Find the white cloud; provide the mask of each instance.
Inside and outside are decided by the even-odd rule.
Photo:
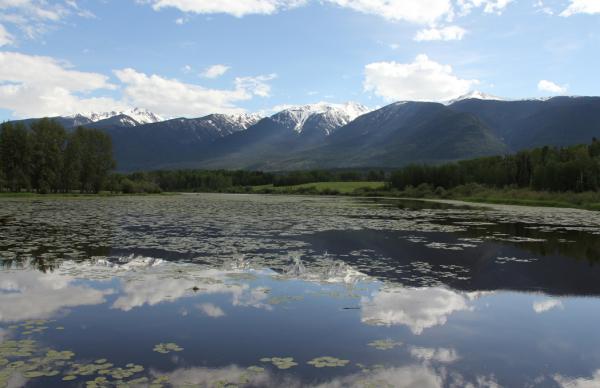
[[[0,47],[14,43],[14,37],[5,29],[3,25],[0,24]]]
[[[27,55],[14,52],[0,52],[0,107],[12,111],[15,117],[33,117],[62,115],[80,111],[86,111],[109,110],[120,106],[118,102],[109,98],[95,97],[90,97],[89,93],[99,90],[105,90],[116,89],[115,85],[110,84],[107,77],[102,74],[72,70],[67,63],[61,62],[49,57]]]
[[[368,64],[365,68],[365,75],[364,88],[389,101],[400,100],[435,101],[449,100],[469,92],[473,86],[480,82],[476,80],[462,79],[453,74],[452,66],[439,64],[422,54],[417,56],[414,62],[406,64],[394,62],[379,62]]]
[[[274,72],[273,74],[257,76],[255,77],[239,77],[235,79],[235,84],[237,89],[246,90],[251,91],[252,94],[262,97],[270,97],[271,86],[266,82],[268,82],[278,77]]]
[[[553,309],[563,309],[564,307],[561,301],[559,300],[553,299],[549,299],[544,301],[536,302],[533,305],[533,310],[538,314],[540,314],[549,311]]]
[[[40,0],[0,0],[0,21],[14,25],[24,33],[28,38],[32,39],[36,38],[71,15],[75,15],[86,18],[95,17],[92,13],[87,10],[80,8],[75,0],[54,1]]]
[[[570,0],[570,4],[559,16],[568,17],[577,14],[583,13],[584,14],[600,14],[600,1],[596,0]]]
[[[391,326],[392,325],[407,325],[415,335],[420,335],[425,329],[446,324],[448,316],[455,312],[469,310],[468,297],[444,288],[421,288],[417,289],[407,288],[397,288],[382,291],[376,294],[370,299],[366,298],[361,301],[362,321],[366,323]]]
[[[212,79],[217,78],[225,74],[230,68],[230,67],[225,65],[219,64],[208,67],[201,75],[203,77]]]
[[[566,93],[567,89],[567,86],[561,86],[551,81],[545,80],[540,80],[537,86],[539,91],[547,92],[553,94],[561,94]]]
[[[451,18],[453,11],[451,0],[421,0],[417,1],[411,0],[325,0],[331,3],[360,12],[380,16],[386,19],[396,21],[405,21],[418,24],[432,24],[444,18]]]
[[[203,313],[209,317],[214,318],[218,318],[222,317],[226,315],[224,311],[219,307],[211,303],[205,303],[197,306],[198,309]]]
[[[538,1],[534,4],[534,8],[538,10],[538,12],[541,12],[548,15],[553,16],[554,14],[554,10],[551,8],[545,5],[544,1],[542,0],[536,0]]]
[[[438,28],[434,27],[418,31],[414,39],[416,41],[433,41],[440,40],[445,41],[458,40],[462,40],[465,35],[466,35],[467,31],[461,27],[457,26],[446,26],[448,27]]]
[[[130,68],[114,71],[121,85],[116,85],[109,82],[109,77],[98,73],[77,71],[69,64],[50,57],[27,55],[15,52],[0,52],[0,108],[10,110],[16,118],[68,115],[78,112],[125,110],[132,106],[144,108],[165,116],[198,116],[214,113],[240,113],[244,111],[236,105],[237,102],[250,100],[255,97],[269,97],[271,88],[268,82],[276,78],[276,74],[236,78],[232,89],[210,89],[155,75],[147,75]],[[96,96],[111,90],[118,91],[121,95],[116,97]],[[183,67],[184,72],[192,68]]]
[[[230,0],[149,0],[155,10],[169,7],[178,9],[184,12],[189,12],[203,14],[215,14],[222,13],[240,17],[251,14],[273,14],[281,10],[297,7],[305,4],[307,0],[245,0],[241,1],[237,0],[234,1]]]
[[[461,15],[465,15],[469,13],[476,8],[483,8],[484,13],[492,13],[501,14],[505,9],[513,0],[458,0],[457,3]]]
[[[229,90],[205,88],[199,85],[184,83],[175,79],[170,79],[155,75],[147,75],[130,68],[115,71],[116,76],[124,85],[124,99],[129,105],[142,107],[165,116],[199,116],[217,112],[222,113],[239,113],[244,111],[235,105],[236,102],[248,100],[255,96],[265,97],[269,95],[270,87],[267,82],[275,78],[276,75],[235,78],[235,88]]]
[[[409,351],[412,357],[424,361],[433,361],[441,363],[452,363],[458,361],[460,357],[457,352],[453,349],[441,348],[431,348],[415,347],[411,347]]]
[[[254,14],[270,15],[280,11],[298,7],[311,3],[327,3],[366,14],[375,15],[391,21],[402,21],[424,25],[433,25],[441,21],[449,21],[453,20],[457,11],[462,15],[466,15],[476,8],[483,8],[483,12],[501,14],[512,0],[456,0],[456,7],[453,0],[323,0],[246,0],[242,1],[220,0],[136,0],[140,3],[149,4],[156,10],[167,8],[174,8],[187,13],[210,14],[228,14],[238,17]],[[184,19],[177,19],[177,23],[183,23]]]

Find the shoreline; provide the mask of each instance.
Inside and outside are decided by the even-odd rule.
[[[339,193],[326,192],[322,193],[287,190],[264,192],[259,190],[253,191],[226,190],[224,191],[190,192],[168,192],[151,194],[147,193],[124,194],[120,193],[105,193],[91,194],[69,193],[43,194],[27,192],[17,193],[0,193],[0,199],[30,199],[34,200],[47,199],[87,199],[129,197],[168,196],[174,196],[184,194],[230,194],[253,195],[265,195],[282,196],[286,195],[322,197],[343,197],[373,199],[381,199],[431,202],[453,204],[478,205],[504,205],[530,207],[559,208],[593,211],[600,211],[600,203],[585,203],[581,204],[563,201],[559,199],[535,199],[508,197],[451,196],[446,198],[429,195],[417,196],[403,195],[403,192],[386,191],[368,192],[351,192]],[[530,192],[538,195],[547,194],[542,192]],[[496,191],[497,195],[501,195],[501,191]]]

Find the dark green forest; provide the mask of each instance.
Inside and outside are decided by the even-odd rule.
[[[493,189],[512,188],[561,193],[572,192],[600,192],[600,141],[593,139],[591,144],[566,147],[545,147],[522,151],[515,154],[480,158],[439,165],[409,165],[390,173],[376,170],[350,171],[315,170],[272,173],[257,171],[193,170],[157,171],[122,174],[113,172],[116,167],[110,136],[102,131],[80,127],[70,132],[52,119],[40,119],[27,127],[20,123],[3,123],[0,127],[0,191],[50,193],[98,193],[103,190],[118,193],[200,192],[252,192],[253,187],[271,185],[278,187],[323,182],[385,181],[390,192],[409,192],[413,188],[428,186],[432,190],[448,190],[474,184]]]
[[[103,132],[80,127],[69,133],[56,120],[42,119],[32,123],[29,129],[20,123],[3,123],[0,127],[0,190],[16,192],[25,191],[34,191],[40,193],[66,193],[76,190],[83,193],[97,193],[106,188],[110,173],[115,168],[110,137]]]
[[[440,165],[410,165],[392,173],[389,181],[392,188],[403,190],[410,186],[415,187],[423,184],[448,189],[467,184],[478,184],[496,188],[512,187],[523,188],[539,191],[562,192],[575,192],[596,191],[600,190],[600,141],[593,139],[591,144],[566,147],[545,147],[522,151],[512,155],[479,158]]]

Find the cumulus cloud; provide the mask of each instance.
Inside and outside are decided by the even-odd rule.
[[[427,56],[422,54],[417,56],[414,62],[410,63],[384,62],[369,63],[365,68],[365,74],[364,89],[377,95],[389,101],[400,100],[435,101],[449,100],[469,92],[479,81],[460,78],[454,74],[451,66],[438,63],[432,60]]]
[[[433,25],[441,21],[451,21],[457,12],[462,15],[466,15],[476,8],[482,8],[485,13],[501,13],[512,0],[457,0],[455,8],[452,0],[323,0],[319,2],[315,0],[248,0],[242,1],[216,0],[137,0],[141,3],[151,4],[156,11],[165,8],[175,8],[183,12],[205,14],[223,13],[239,17],[252,14],[274,14],[280,11],[305,5],[311,2],[331,4],[365,14],[375,15],[391,21],[402,21],[424,25]]]
[[[121,84],[112,84],[107,75],[91,72],[76,71],[70,64],[50,57],[29,55],[5,51],[0,53],[0,108],[10,110],[18,118],[67,115],[78,112],[125,110],[132,106],[140,107],[168,117],[179,116],[198,116],[214,113],[239,113],[244,112],[235,104],[257,97],[269,97],[271,88],[268,82],[276,78],[275,74],[236,78],[231,89],[212,89],[167,78],[157,75],[148,75],[129,68],[114,71]],[[111,91],[118,93],[118,97],[109,97],[105,94]]]
[[[566,93],[568,87],[559,85],[551,81],[545,80],[540,80],[537,86],[539,91],[545,92],[553,94],[561,94]]]
[[[577,14],[600,14],[600,1],[596,0],[570,0],[570,4],[559,16],[568,17]]]
[[[405,325],[416,335],[420,335],[425,329],[440,325],[444,325],[450,315],[456,312],[470,309],[468,297],[444,288],[398,288],[385,290],[376,294],[371,298],[363,298],[361,302],[362,308],[362,321],[369,324],[388,325]]]
[[[273,14],[281,10],[297,7],[305,4],[307,0],[245,0],[241,1],[221,0],[150,0],[148,1],[156,11],[165,8],[175,8],[185,12],[204,14],[217,14],[222,13],[240,17],[251,14]]]
[[[12,111],[16,117],[53,116],[83,111],[109,110],[119,106],[119,103],[110,98],[90,97],[89,93],[98,90],[111,90],[117,87],[110,83],[107,76],[98,73],[75,71],[68,64],[49,57],[27,55],[14,52],[0,52],[0,107]]]
[[[155,75],[148,75],[129,68],[115,71],[116,76],[124,85],[124,98],[130,105],[143,107],[163,116],[200,116],[216,112],[225,113],[239,113],[244,111],[235,105],[236,102],[248,100],[254,96],[267,97],[270,92],[270,86],[267,82],[275,78],[274,74],[266,76],[236,78],[234,89],[210,89],[194,84],[185,83],[175,79],[171,79]]]
[[[492,13],[501,14],[505,9],[513,0],[458,0],[457,3],[461,15],[465,15],[469,13],[474,9],[479,8],[483,8],[484,13]]]
[[[538,314],[540,314],[549,311],[553,309],[560,309],[565,308],[560,300],[552,299],[548,299],[548,300],[536,302],[533,305],[533,310]]]
[[[446,26],[448,27],[438,28],[434,27],[418,31],[414,38],[415,41],[441,41],[462,40],[465,35],[466,35],[467,31],[461,27],[457,26]]]
[[[421,0],[417,1],[411,0],[327,0],[328,2],[360,12],[380,16],[386,19],[396,21],[405,21],[418,24],[431,24],[448,17],[452,14],[453,10],[452,4],[450,0]]]
[[[0,24],[0,47],[12,44],[14,41],[14,37],[6,30],[4,26]]]
[[[218,318],[222,317],[226,315],[224,311],[219,307],[211,303],[205,303],[197,306],[197,307],[201,312],[209,317],[214,318]]]
[[[208,67],[204,72],[202,72],[201,76],[212,79],[217,78],[225,74],[230,68],[230,67],[225,65],[219,64]]]

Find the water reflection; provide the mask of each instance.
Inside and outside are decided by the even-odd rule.
[[[537,313],[539,314],[547,312],[554,309],[564,309],[563,303],[559,300],[555,299],[549,299],[542,301],[534,302],[533,306],[533,310]]]
[[[365,386],[422,387],[582,387],[599,385],[600,339],[596,334],[600,316],[600,266],[595,265],[600,239],[600,214],[575,211],[473,207],[348,199],[202,195],[198,196],[72,201],[5,201],[0,208],[0,386],[114,386],[126,381],[131,386],[264,386],[361,387]],[[52,359],[63,352],[73,352],[72,358]]]
[[[34,271],[10,271],[0,273],[0,322],[11,322],[32,319],[45,319],[53,316],[61,310],[67,308],[88,305],[97,305],[105,302],[105,297],[111,294],[111,290],[99,290],[83,285],[78,285],[72,277],[51,273],[46,273]]]
[[[559,375],[555,375],[554,379],[561,387],[566,388],[594,388],[600,386],[600,368],[590,377],[582,377],[578,378],[566,377]]]
[[[413,333],[417,335],[421,334],[425,329],[445,324],[449,316],[456,312],[470,309],[469,298],[465,295],[443,288],[386,288],[377,292],[372,296],[361,299],[362,321],[367,324],[382,325],[407,325]]]

